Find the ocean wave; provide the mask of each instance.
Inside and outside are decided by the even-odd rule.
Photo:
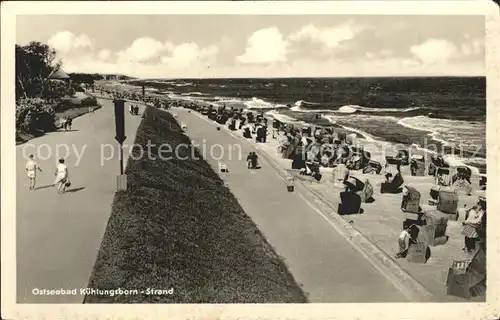
[[[344,129],[357,133],[362,136],[363,136],[364,139],[368,141],[377,141],[374,136],[373,136],[366,132],[359,129],[352,128],[347,126],[341,125]],[[335,124],[337,123],[335,119],[335,117],[327,115],[325,117],[327,120],[333,124]]]
[[[265,113],[265,114],[272,117],[277,120],[285,123],[302,124],[302,125],[306,124],[305,122],[301,121],[287,115],[282,114],[274,110],[272,110]]]
[[[291,111],[298,112],[303,112],[307,113],[310,112],[314,113],[321,112],[332,112],[332,110],[330,109],[314,109],[316,108],[307,109],[301,108],[303,107],[320,105],[320,103],[308,102],[309,101],[299,100],[294,103],[294,104],[295,105],[290,108]]]
[[[285,108],[288,106],[281,104],[279,104],[271,103],[262,99],[255,97],[254,97],[250,100],[245,100],[244,99],[243,104],[247,106],[248,109],[268,109]]]
[[[191,96],[189,95],[200,96],[207,95],[207,94],[199,92],[189,92],[187,93],[181,93],[182,96]]]
[[[485,146],[486,141],[485,140],[486,124],[482,123],[459,120],[429,118],[428,116],[417,116],[413,117],[407,117],[400,119],[397,123],[402,126],[412,129],[427,132],[432,139],[450,147],[459,147],[457,146],[473,147],[477,146],[480,147]]]
[[[374,113],[395,112],[410,112],[415,111],[421,109],[420,107],[415,107],[403,109],[395,108],[372,108],[364,107],[357,105],[347,105],[339,108],[336,112],[343,113],[353,113],[357,112],[370,113]]]
[[[186,83],[175,83],[174,85],[178,87],[191,86],[193,86],[193,83],[188,82]]]

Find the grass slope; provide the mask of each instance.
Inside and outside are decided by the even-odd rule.
[[[118,192],[115,197],[112,211],[88,288],[105,289],[163,289],[174,288],[174,295],[125,295],[105,296],[87,295],[85,303],[296,303],[307,302],[307,298],[287,269],[284,263],[271,247],[218,176],[204,160],[154,160],[143,157],[138,160],[130,159],[127,166],[128,190]],[[170,114],[148,107],[144,119],[139,127],[135,143],[145,147],[149,139],[153,145],[168,144],[174,149],[179,143],[190,145],[190,139],[183,134],[178,124]],[[179,157],[188,156],[191,152],[186,148],[180,148],[186,152]],[[138,158],[139,150],[133,149],[133,155]],[[152,150],[154,156],[158,150]]]

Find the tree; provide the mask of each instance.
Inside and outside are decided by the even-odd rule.
[[[39,42],[33,41],[24,46],[16,45],[16,98],[25,97],[33,97],[42,96],[46,87],[46,80],[51,73],[61,67],[62,64],[60,60],[56,60],[56,50],[47,45]]]

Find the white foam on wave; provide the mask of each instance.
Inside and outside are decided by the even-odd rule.
[[[282,104],[277,104],[271,103],[259,98],[255,97],[254,96],[251,100],[243,101],[243,104],[247,106],[248,109],[267,109],[280,108],[284,108],[287,106]]]
[[[327,112],[331,112],[334,110],[328,109],[303,109],[302,106],[307,105],[320,105],[320,103],[315,103],[302,100],[299,100],[295,102],[293,107],[290,108],[291,111],[298,112],[310,113]]]
[[[286,123],[290,123],[306,125],[306,123],[302,121],[300,121],[294,118],[287,115],[281,114],[280,113],[273,110],[266,112],[265,114],[272,117],[277,120]]]
[[[353,128],[347,126],[341,125],[344,129],[360,134],[366,140],[371,142],[376,141],[375,137],[361,130]],[[337,123],[335,119],[335,117],[326,115],[325,118],[333,124],[335,124]]]
[[[358,112],[356,111],[369,112],[375,113],[382,112],[408,112],[420,109],[420,107],[416,107],[404,109],[392,108],[370,108],[364,107],[357,105],[345,105],[334,111],[338,113],[346,113],[348,114]]]
[[[427,132],[432,139],[438,141],[443,144],[451,147],[466,146],[472,147],[479,146],[484,146],[486,142],[485,140],[486,124],[459,120],[431,118],[427,116],[416,116],[414,117],[407,117],[400,119],[397,123],[402,126],[412,129]]]
[[[192,83],[189,82],[185,83],[175,83],[174,85],[178,87],[188,86],[192,86],[194,84]]]
[[[205,93],[197,92],[189,92],[187,93],[181,93],[181,95],[186,96],[193,95],[197,96],[206,95]]]

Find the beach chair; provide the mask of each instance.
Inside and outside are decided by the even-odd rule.
[[[400,172],[401,163],[401,159],[397,158],[398,157],[386,156],[385,158],[386,162],[385,167],[386,172],[393,171],[394,168],[397,172]]]
[[[420,155],[413,155],[410,160],[410,171],[412,176],[425,176],[425,170],[426,172],[424,156]]]
[[[421,212],[420,204],[420,200],[421,196],[420,192],[414,188],[409,186],[405,186],[406,192],[403,196],[402,198],[401,207],[402,212],[415,213],[417,214]]]
[[[342,142],[345,142],[346,140],[347,133],[345,132],[340,132],[338,134],[338,138],[336,138]]]
[[[452,184],[452,188],[454,189],[457,194],[467,196],[471,195],[472,191],[471,183],[464,179],[458,179]]]
[[[434,176],[435,176],[436,170],[441,167],[446,168],[450,166],[444,161],[444,160],[442,156],[438,155],[439,156],[434,156],[430,158],[431,162],[429,165],[428,172],[429,175]]]
[[[437,167],[435,173],[435,183],[439,185],[448,186],[452,185],[452,177],[451,168],[449,167]]]
[[[446,235],[447,225],[450,219],[450,215],[435,209],[426,210],[426,209],[423,216],[423,220],[425,221],[424,231],[425,229],[426,242],[431,246],[436,246],[446,244],[448,240],[448,236]]]
[[[408,252],[406,258],[407,261],[413,263],[425,264],[429,258],[430,256],[430,249],[426,243],[424,242],[418,242],[415,244],[411,244],[408,249]]]
[[[382,170],[382,165],[378,162],[373,160],[369,160],[366,166],[364,167],[362,172],[365,174],[367,173],[371,173],[380,174]]]
[[[345,192],[340,192],[340,203],[339,203],[337,211],[339,215],[359,214],[361,211],[361,202],[362,204],[361,198],[359,195],[353,192],[349,191],[343,191]]]
[[[471,181],[470,180],[472,176],[472,171],[469,167],[465,166],[457,166],[455,169],[455,174],[453,177],[453,182],[455,182],[457,180],[466,180],[470,185]]]
[[[402,192],[402,190],[401,186],[403,185],[404,181],[404,180],[402,176],[399,172],[392,178],[392,180],[388,182],[382,182],[381,185],[380,193],[398,193]]]
[[[401,165],[409,165],[409,154],[408,150],[402,149],[401,149],[397,151],[397,156],[395,157],[401,160]]]
[[[456,192],[452,191],[444,190],[440,190],[439,192],[437,206],[436,208],[437,210],[449,215],[449,220],[457,220],[458,215],[457,210],[458,212],[458,206],[459,196]]]
[[[487,178],[486,174],[481,174],[480,177],[479,185],[481,190],[486,190],[487,182]]]
[[[483,249],[480,249],[476,251],[472,259],[462,260],[454,260],[449,268],[446,282],[447,290],[447,295],[457,296],[468,299],[474,296],[482,296],[486,294],[486,255]]]
[[[311,137],[312,129],[310,126],[303,126],[301,132],[303,136],[308,135],[306,136]]]

